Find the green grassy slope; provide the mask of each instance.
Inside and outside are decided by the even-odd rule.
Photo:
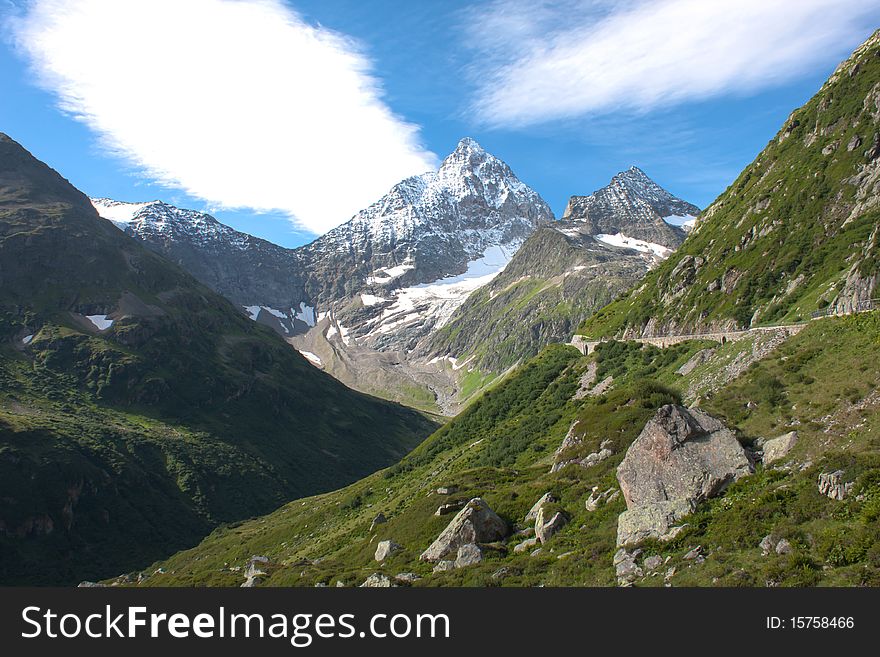
[[[794,112],[779,133],[735,181],[702,215],[697,226],[681,248],[634,290],[584,322],[578,332],[595,337],[642,333],[654,335],[697,332],[712,327],[741,327],[809,319],[813,312],[833,308],[844,309],[876,295],[880,210],[876,188],[880,149],[880,37],[876,33],[848,59],[807,104]]]
[[[435,426],[416,412],[351,391],[313,367],[270,330],[246,319],[231,304],[97,216],[87,198],[5,135],[0,135],[0,528],[0,583],[70,583],[86,577],[104,577],[191,544],[217,523],[264,513],[290,498],[338,487],[399,459]],[[100,332],[83,316],[107,314],[115,320],[112,328]]]
[[[473,404],[395,466],[338,491],[292,502],[264,518],[220,528],[196,547],[146,569],[145,585],[237,585],[243,582],[242,568],[251,555],[267,555],[273,562],[266,585],[360,584],[372,572],[421,574],[415,585],[612,585],[617,516],[625,507],[621,498],[590,513],[583,506],[593,487],[616,488],[615,468],[646,421],[660,405],[678,400],[693,380],[674,372],[705,344],[693,342],[663,350],[626,343],[608,343],[588,358],[564,346],[550,347]],[[797,428],[801,436],[789,468],[760,469],[696,511],[689,529],[667,545],[645,544],[646,553],[670,558],[658,576],[647,576],[636,585],[663,585],[667,568],[676,567],[670,585],[880,584],[877,509],[880,494],[880,419],[877,386],[880,382],[880,313],[817,321],[702,402],[705,409],[731,423],[744,443]],[[517,527],[532,504],[546,491],[554,492],[571,521],[537,555],[511,551],[519,538],[487,547],[484,563],[436,575],[417,558],[452,518],[433,515],[439,504],[480,495],[511,525]],[[603,440],[611,440],[614,456],[588,469],[574,464],[550,475],[551,455],[575,419],[584,441],[575,451],[581,455],[596,451]],[[816,490],[817,473],[841,469],[855,486],[852,496],[841,502],[822,497]],[[614,375],[614,386],[602,396],[573,400],[580,376],[595,360],[599,376]],[[770,532],[793,543],[792,554],[763,557],[757,543]],[[372,559],[377,542],[388,537],[406,548],[380,566]],[[697,544],[708,556],[703,564],[682,559]],[[370,535],[370,521],[380,510],[390,519]],[[436,487],[458,485],[455,495],[436,495]],[[720,349],[717,362],[727,362]]]

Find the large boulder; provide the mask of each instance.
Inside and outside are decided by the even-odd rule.
[[[719,493],[732,482],[753,472],[750,461],[734,434],[718,420],[699,410],[668,404],[660,408],[629,448],[617,471],[617,477],[628,508],[618,519],[618,545],[632,544],[648,538],[668,540],[676,533],[676,523],[693,511],[698,503]]]
[[[503,538],[508,534],[507,524],[480,498],[473,498],[465,506],[452,520],[439,536],[420,556],[420,560],[435,562],[458,550],[462,546],[470,544],[494,542]]]
[[[539,510],[535,522],[535,535],[542,545],[544,544],[567,523],[567,519],[564,514],[558,511],[551,516],[547,510],[547,506],[542,506]]]
[[[559,500],[551,493],[547,492],[537,501],[526,515],[524,520],[527,522],[533,522],[537,517],[539,510],[545,505],[555,503]]]
[[[380,562],[396,554],[402,550],[402,546],[391,540],[384,540],[378,543],[377,548],[375,552],[374,557],[377,562]]]
[[[769,440],[763,442],[763,463],[770,464],[779,461],[787,456],[797,443],[798,439],[798,432],[792,431],[776,438]]]

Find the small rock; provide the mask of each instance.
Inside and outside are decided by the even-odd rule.
[[[570,556],[575,553],[573,551],[570,551],[562,553],[556,557],[558,558],[556,559],[560,560],[564,559]]]
[[[538,543],[538,539],[535,537],[531,537],[518,544],[513,549],[514,553],[521,553],[531,549],[535,547]]]
[[[441,516],[446,515],[457,512],[461,509],[465,502],[454,502],[440,505],[435,513],[436,516]]]
[[[497,580],[502,579],[511,573],[510,568],[506,567],[502,567],[492,573],[491,578]]]
[[[394,578],[395,582],[406,584],[411,584],[416,581],[422,578],[415,573],[409,572],[405,572],[403,573],[398,573]]]
[[[318,582],[313,586],[316,588],[323,588],[327,587],[327,584],[323,582]]]
[[[480,563],[483,559],[483,554],[480,548],[474,544],[468,544],[459,548],[454,564],[456,568],[462,568]]]
[[[387,522],[387,518],[384,514],[380,512],[380,513],[376,515],[371,524],[369,532],[373,532],[378,525],[382,524]]]
[[[698,558],[701,554],[702,550],[702,546],[697,546],[685,554],[683,558],[685,560],[694,560]]]
[[[455,562],[450,560],[442,560],[437,562],[433,569],[433,572],[436,573],[444,572],[453,570],[455,567]]]
[[[772,535],[768,535],[763,538],[759,544],[759,548],[760,548],[763,556],[767,556],[776,549],[776,545],[773,540]]]
[[[244,588],[251,588],[262,582],[263,578],[267,575],[266,569],[269,563],[269,557],[258,555],[254,555],[249,559],[244,573],[246,581],[240,586]]]
[[[789,541],[783,538],[777,544],[775,548],[776,554],[783,555],[791,553],[793,549]]]
[[[346,587],[343,581],[337,580],[335,586],[338,588]]]
[[[531,552],[529,556],[534,557],[540,554],[543,550],[543,548],[539,547]]]
[[[389,539],[390,540],[384,540],[379,543],[375,552],[374,557],[377,562],[380,562],[400,552],[403,548],[402,546]]]
[[[450,495],[456,493],[458,490],[457,486],[446,486],[442,487],[438,487],[436,491],[438,495]]]
[[[373,573],[359,586],[365,588],[383,588],[392,587],[391,580],[385,575],[378,573]]]
[[[647,571],[653,571],[657,569],[662,563],[662,557],[658,555],[653,555],[644,559],[643,564],[643,568]]]

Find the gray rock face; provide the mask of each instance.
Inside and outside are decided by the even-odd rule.
[[[533,522],[537,517],[540,510],[544,505],[557,502],[557,500],[553,494],[549,492],[547,492],[537,501],[526,515],[524,520],[527,522]]]
[[[454,564],[456,568],[461,568],[478,564],[483,560],[483,554],[481,549],[475,544],[468,544],[459,548],[457,554]]]
[[[710,359],[715,354],[716,349],[712,348],[700,350],[695,354],[683,365],[677,370],[677,374],[684,376],[688,375],[695,369]]]
[[[594,234],[611,234],[622,233],[629,237],[655,243],[674,249],[683,241],[685,234],[682,229],[665,223],[664,217],[689,215],[695,217],[700,213],[700,208],[675,197],[652,181],[645,173],[635,166],[615,176],[609,185],[588,196],[572,196],[562,218],[566,220],[576,220],[588,224]]]
[[[567,518],[560,512],[555,512],[551,518],[546,512],[546,507],[541,507],[538,512],[535,522],[535,535],[542,545],[544,544],[563,527],[567,524]]]
[[[402,546],[391,540],[382,540],[377,546],[374,557],[377,562],[380,562],[398,553],[403,549]]]
[[[701,411],[668,404],[659,409],[632,444],[617,471],[617,477],[628,508],[618,519],[618,544],[623,546],[651,537],[669,541],[676,522],[693,511],[698,503],[721,492],[728,484],[751,473],[751,465],[743,449],[732,432],[716,419]]]
[[[832,473],[823,473],[819,475],[818,482],[818,487],[819,493],[828,497],[834,500],[843,500],[848,496],[854,486],[853,482],[844,482],[844,470],[839,470]]]
[[[458,513],[438,537],[420,556],[420,560],[427,561],[438,561],[450,554],[457,551],[459,547],[469,544],[492,542],[504,538],[508,532],[507,524],[480,498],[474,498]]]
[[[798,434],[795,430],[779,437],[763,442],[763,463],[770,464],[785,458],[798,442]]]
[[[641,553],[641,550],[636,550],[631,553],[622,547],[615,554],[613,558],[613,564],[619,587],[626,587],[631,586],[634,581],[643,576],[643,570],[637,565],[636,560]]]

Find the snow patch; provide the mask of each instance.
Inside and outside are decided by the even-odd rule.
[[[671,225],[686,228],[690,228],[695,224],[696,218],[694,215],[686,214],[688,215],[672,215],[662,218],[665,222]]]
[[[108,315],[89,315],[85,317],[95,326],[101,331],[105,330],[109,328],[114,324],[114,320],[108,319]]]
[[[363,305],[368,307],[387,302],[388,299],[381,297],[369,294],[361,294],[360,297]]]
[[[401,276],[407,271],[414,269],[415,267],[410,258],[406,258],[402,264],[387,268],[381,268],[374,271],[373,276],[367,277],[366,284],[371,285],[384,285]]]
[[[599,234],[594,237],[598,240],[611,246],[632,249],[642,253],[651,254],[661,259],[666,259],[672,252],[672,250],[662,245],[628,237],[622,233],[618,233],[613,235],[605,234]]]
[[[295,311],[292,307],[291,312],[295,318],[305,323],[310,327],[314,327],[316,324],[316,317],[314,307],[308,305],[304,302],[300,302],[299,307],[299,311]]]
[[[257,306],[245,306],[243,307],[249,316],[251,320],[256,321],[258,317],[261,310],[261,306],[255,305]]]
[[[314,365],[319,368],[323,366],[322,359],[321,361],[320,357],[313,353],[305,350],[298,350],[301,355],[302,355]]]
[[[31,344],[30,343],[35,335],[31,334],[26,336],[22,338],[21,342],[25,345]]]
[[[480,258],[470,261],[465,272],[461,274],[448,277],[432,282],[392,291],[393,302],[383,310],[377,326],[369,335],[386,334],[403,325],[431,318],[436,321],[434,328],[439,328],[447,323],[457,308],[477,289],[487,284],[503,271],[519,244],[505,246],[495,245],[488,247]]]
[[[106,198],[94,198],[90,200],[93,206],[101,217],[111,221],[121,230],[125,230],[126,226],[134,220],[140,211],[149,206],[158,202],[156,201],[141,203],[131,203],[116,201]]]

